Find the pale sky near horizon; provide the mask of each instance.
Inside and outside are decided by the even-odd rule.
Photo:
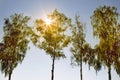
[[[106,5],[110,6],[114,6],[117,7],[118,10],[117,10],[120,14],[120,0],[0,0],[0,41],[2,40],[3,34],[3,28],[4,18],[6,18],[15,13],[23,13],[23,14],[31,17],[31,20],[29,24],[32,27],[35,20],[36,19],[43,18],[48,14],[55,10],[56,9],[58,9],[58,11],[63,13],[67,16],[73,19],[74,19],[75,14],[80,15],[80,20],[86,25],[87,29],[86,40],[92,45],[90,46],[94,46],[98,41],[93,38],[92,34],[92,30],[91,26],[90,17],[91,16],[93,15],[93,11],[100,6]],[[50,80],[51,78],[51,62],[52,62],[49,55],[46,55],[44,51],[42,50],[40,50],[32,45],[31,44],[31,49],[28,51],[26,56],[22,64],[18,65],[13,72],[12,76],[12,80]],[[69,48],[65,48],[64,51],[67,57],[68,58],[64,59],[56,60],[55,67],[55,80],[80,80],[79,77],[79,67],[75,66],[73,68],[70,64],[70,53]],[[89,70],[87,65],[84,64],[83,67],[83,80],[108,80],[107,71],[107,69],[103,67],[101,71],[96,75],[96,74],[95,70],[91,67],[91,70]],[[112,68],[112,80],[120,80],[120,78]],[[5,75],[0,72],[0,80],[6,80],[9,79],[4,77],[4,76]]]

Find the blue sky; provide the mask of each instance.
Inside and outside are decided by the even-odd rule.
[[[86,39],[93,47],[97,42],[98,44],[98,40],[94,39],[92,35],[92,30],[90,22],[90,17],[93,13],[94,10],[98,7],[104,5],[116,6],[118,10],[119,14],[120,12],[120,0],[0,0],[0,41],[2,40],[3,34],[3,28],[4,18],[6,18],[15,13],[25,13],[23,14],[31,17],[31,20],[29,24],[31,26],[35,25],[34,24],[35,19],[44,18],[47,14],[51,13],[54,9],[59,9],[57,10],[63,13],[67,16],[73,18],[74,18],[75,14],[80,15],[80,20],[85,24],[87,29]],[[32,45],[31,44],[31,48],[27,53],[26,57],[24,60],[22,64],[18,65],[16,69],[14,71],[12,76],[12,80],[50,80],[51,74],[51,60],[49,56],[50,55],[45,55],[45,52],[42,50],[40,50]],[[65,59],[56,60],[55,67],[55,80],[79,80],[79,67],[74,66],[73,68],[70,64],[70,53],[69,48],[66,48],[64,51],[67,56],[67,58]],[[83,65],[83,76],[84,80],[107,80],[107,72],[106,68],[104,68],[96,75],[95,71],[92,67],[91,70],[89,70],[87,65]],[[113,69],[112,72],[112,79],[115,80],[119,80],[120,78]],[[4,75],[0,73],[0,80],[7,80],[7,78],[4,78]]]

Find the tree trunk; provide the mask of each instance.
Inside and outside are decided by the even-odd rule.
[[[108,80],[111,80],[111,67],[108,67]]]
[[[82,71],[82,59],[80,62],[80,79],[83,80]]]
[[[51,80],[54,80],[54,69],[55,57],[53,57],[52,61],[52,65],[51,76]]]
[[[10,71],[8,80],[11,80],[12,71],[11,73]]]

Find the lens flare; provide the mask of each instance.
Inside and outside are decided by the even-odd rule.
[[[46,25],[50,25],[52,21],[52,20],[47,18],[46,20],[45,18],[45,21]]]

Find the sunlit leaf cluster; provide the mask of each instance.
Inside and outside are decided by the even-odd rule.
[[[67,29],[67,27],[69,27],[71,20],[64,15],[65,14],[59,13],[56,9],[54,12],[49,15],[48,14],[48,19],[49,17],[52,21],[50,25],[47,25],[45,21],[41,19],[37,20],[36,21],[36,28],[39,33],[40,36],[41,34],[41,39],[38,40],[39,42],[38,46],[43,49],[52,57],[54,56],[59,58],[60,57],[65,57],[65,56],[62,51],[63,48],[67,46],[70,41],[70,37],[65,34],[65,32]]]
[[[104,65],[105,67],[106,65],[108,69],[111,70],[111,68],[113,65],[119,75],[120,73],[120,37],[119,39],[120,35],[120,29],[118,20],[119,16],[119,13],[117,12],[117,8],[113,7],[105,6],[101,7],[100,7],[95,10],[93,16],[91,17],[93,28],[93,32],[95,37],[98,37],[100,41],[99,45],[96,46],[97,57],[100,63]]]
[[[1,62],[1,70],[4,74],[5,72],[5,76],[12,74],[12,72],[14,69],[18,64],[19,63],[21,63],[25,56],[26,52],[28,48],[29,39],[28,38],[29,32],[30,34],[29,30],[31,30],[28,26],[28,22],[30,18],[26,16],[24,16],[21,14],[15,14],[11,16],[9,17],[11,18],[6,18],[4,24],[4,35],[3,40],[2,42],[4,43],[0,43],[2,44],[0,45],[4,47],[1,47],[2,51],[0,54],[3,56],[0,58]]]

